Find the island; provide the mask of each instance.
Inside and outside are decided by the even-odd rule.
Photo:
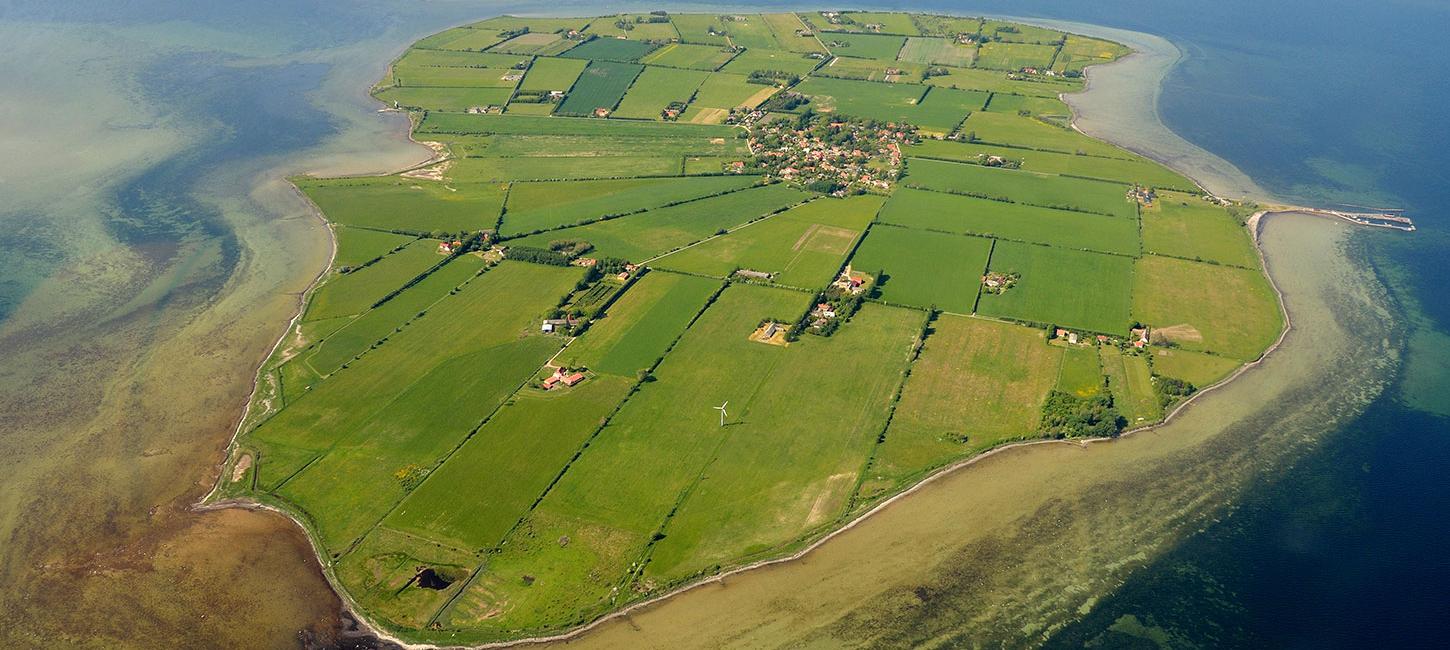
[[[437,153],[428,163],[387,176],[293,179],[329,224],[335,255],[258,375],[257,387],[209,503],[275,508],[305,528],[327,576],[356,615],[381,634],[412,643],[479,644],[557,635],[732,570],[793,555],[926,478],[988,451],[1028,441],[1105,438],[1161,422],[1189,397],[1262,357],[1286,325],[1248,224],[1259,207],[1218,198],[1162,164],[1075,131],[1064,95],[1084,88],[1084,68],[1130,55],[1121,44],[1031,25],[968,17],[898,13],[678,14],[659,12],[587,18],[495,17],[423,38],[401,55],[372,93],[390,110],[408,113],[413,137]]]

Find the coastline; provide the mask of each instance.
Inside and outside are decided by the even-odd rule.
[[[1182,174],[1212,194],[1273,201],[1267,193],[1233,165],[1171,133],[1156,116],[1156,100],[1164,76],[1180,59],[1181,53],[1166,40],[1147,34],[1080,23],[1002,16],[1015,21],[1038,24],[1123,42],[1134,50],[1131,54],[1109,64],[1090,66],[1085,73],[1087,82],[1081,92],[1061,96],[1073,109],[1072,129],[1147,157]],[[968,467],[1015,450],[1044,446],[1084,448],[1164,427],[1204,396],[1213,394],[1263,362],[1280,347],[1293,328],[1290,313],[1258,237],[1264,220],[1273,215],[1302,213],[1307,210],[1286,206],[1254,214],[1249,225],[1261,266],[1277,298],[1284,326],[1276,340],[1255,359],[1177,404],[1160,422],[1125,430],[1118,437],[1075,440],[1026,440],[999,446],[931,471],[903,490],[825,532],[790,555],[756,561],[690,582],[664,593],[634,603],[557,634],[469,645],[478,648],[499,648],[574,640],[600,627],[682,595],[758,569],[795,562],[903,500]],[[334,227],[308,198],[288,180],[289,189],[304,201],[311,215],[321,220],[327,230],[330,248],[328,262],[299,297],[296,311],[275,343],[258,363],[252,390],[228,442],[213,488],[192,508],[199,511],[232,508],[277,512],[297,525],[303,532],[324,576],[357,623],[377,638],[411,649],[456,647],[450,644],[406,641],[369,618],[336,579],[330,562],[325,561],[310,524],[287,508],[246,498],[215,498],[226,483],[241,434],[253,415],[254,401],[262,385],[263,369],[293,332],[317,286],[327,277],[338,249]],[[1183,151],[1169,155],[1120,137],[1082,114],[1103,108],[1084,101],[1086,96],[1117,102],[1125,100],[1118,87],[1104,87],[1104,71],[1113,70],[1106,79],[1122,81],[1116,74],[1125,70],[1122,65],[1135,74],[1154,69],[1159,75],[1151,85],[1151,123],[1182,143]],[[413,145],[431,150],[429,159],[392,171],[376,169],[352,175],[385,175],[427,167],[448,158],[415,138],[411,122],[404,122],[402,135]],[[1161,65],[1164,52],[1157,43],[1167,44],[1176,53],[1168,66]],[[339,175],[337,169],[307,171],[299,175]],[[1200,166],[1183,164],[1196,159],[1214,161]],[[1138,87],[1143,78],[1121,75]],[[1127,67],[1147,62],[1148,68]],[[1139,49],[1142,43],[1152,49]]]

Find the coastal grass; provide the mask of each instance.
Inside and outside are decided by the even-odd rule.
[[[1003,145],[1020,148],[1038,149],[1108,158],[1133,159],[1132,155],[1117,147],[1094,139],[1070,128],[1013,113],[984,111],[973,114],[962,126],[963,133],[974,136],[983,143]]]
[[[1204,200],[1200,196],[1171,192],[1159,192],[1157,200],[1141,209],[1144,251],[1152,253],[1250,268],[1258,267],[1258,258],[1248,229],[1241,224],[1224,208]]]
[[[504,200],[505,186],[491,183],[459,183],[447,187],[435,181],[389,176],[329,179],[300,179],[296,184],[318,207],[330,221],[348,226],[423,234],[439,231],[454,232],[491,228],[497,221]]]
[[[574,340],[560,355],[559,360],[570,367],[585,367],[597,372],[632,377],[655,364],[690,321],[705,305],[708,298],[722,286],[719,281],[695,276],[662,272],[650,272],[632,284],[626,292],[610,305],[604,317],[592,325],[584,336]]]
[[[450,179],[463,182],[552,181],[611,178],[628,178],[644,176],[676,176],[682,172],[682,160],[679,155],[667,154],[632,155],[514,156],[466,158],[455,161],[449,172]]]
[[[1063,41],[1065,34],[1061,31],[1019,23],[995,20],[985,20],[979,32],[985,35],[993,35],[1005,43],[1056,44]]]
[[[925,139],[920,143],[903,146],[903,154],[915,157],[950,160],[981,164],[991,155],[1018,162],[1023,171],[1062,175],[1117,182],[1127,185],[1137,184],[1147,187],[1193,190],[1197,187],[1192,181],[1152,161],[1136,157],[1132,159],[1105,158],[1039,150],[1031,150],[983,144],[930,139]],[[994,94],[989,111],[1003,95]]]
[[[376,97],[386,104],[406,109],[422,111],[446,111],[461,112],[476,108],[505,105],[513,94],[513,87],[392,87],[377,93]]]
[[[1173,343],[1185,349],[1211,353],[1243,361],[1255,360],[1279,335],[1283,323],[1276,295],[1262,272],[1256,269],[1243,269],[1145,254],[1137,263],[1134,279],[1132,314],[1134,319],[1151,326],[1153,340]]]
[[[577,41],[569,40],[555,33],[531,32],[516,36],[490,49],[491,52],[505,52],[514,54],[548,56],[562,54],[578,45]]]
[[[1065,247],[1131,255],[1139,252],[1139,237],[1137,224],[1130,220],[1072,211],[1059,210],[906,187],[896,190],[881,212],[879,222],[918,229],[985,236]]]
[[[648,211],[625,217],[533,235],[517,240],[517,245],[546,247],[550,241],[564,239],[584,240],[594,245],[594,254],[624,258],[638,263],[708,237],[725,230],[788,207],[804,200],[809,195],[801,190],[780,184],[750,188],[706,199]]]
[[[851,265],[854,270],[874,275],[882,301],[922,308],[932,307],[961,314],[972,313],[993,241],[985,238],[903,228],[887,225],[877,225],[872,228],[851,259]]]
[[[1081,398],[1091,398],[1101,393],[1105,388],[1105,376],[1102,369],[1099,352],[1093,346],[1077,345],[1067,345],[1064,351],[1056,389],[1069,393]]]
[[[378,300],[444,260],[435,250],[436,243],[421,239],[372,263],[347,273],[334,272],[313,292],[304,318],[308,320],[320,320],[355,315],[367,310]]]
[[[989,42],[981,45],[974,64],[980,68],[1014,71],[1027,67],[1046,69],[1051,63],[1056,52],[1056,46],[1046,45],[999,42]]]
[[[311,371],[320,375],[330,374],[380,341],[393,335],[399,327],[418,317],[430,306],[440,300],[482,271],[484,266],[482,258],[475,255],[463,255],[452,259],[417,283],[380,305],[369,310],[311,344],[290,363],[303,364]]]
[[[1134,260],[1128,257],[999,240],[992,252],[990,271],[1021,275],[1013,286],[1000,294],[982,293],[977,310],[984,314],[1037,324],[1050,324],[1102,333],[1119,334],[1127,331],[1135,284]]]
[[[921,33],[915,23],[911,14],[896,12],[881,12],[850,11],[842,12],[842,16],[850,21],[840,25],[831,25],[830,29],[856,32],[871,31],[875,33],[905,35],[916,35]],[[867,25],[876,25],[877,29],[871,30]]]
[[[1064,348],[1048,345],[1043,330],[972,317],[944,314],[934,320],[919,357],[913,365],[890,424],[863,483],[861,497],[870,498],[903,485],[930,470],[1005,442],[1035,437],[1042,403],[1058,381]]]
[[[841,199],[820,199],[797,206],[767,219],[664,257],[654,262],[654,266],[692,273],[724,277],[741,268],[775,274],[774,282],[788,286],[814,289],[826,285],[835,275],[855,242],[885,201],[885,197],[865,195]]]
[[[354,550],[335,564],[335,574],[350,595],[374,617],[388,625],[416,629],[425,628],[430,615],[454,594],[476,561],[469,552],[386,527],[380,526],[369,533]],[[414,581],[424,567],[432,570],[439,577],[453,582],[451,588],[439,589],[420,588]]]
[[[1114,404],[1125,419],[1129,428],[1153,423],[1163,419],[1163,410],[1153,386],[1151,373],[1146,356],[1140,353],[1125,353],[1112,346],[1099,346],[1103,369],[1108,379],[1108,387],[1114,397]]]
[[[500,232],[509,235],[527,233],[590,221],[610,216],[622,215],[666,205],[746,188],[757,182],[753,176],[706,176],[693,178],[680,177],[538,182],[516,182],[510,189]]]
[[[986,110],[999,113],[1021,114],[1025,112],[1035,116],[1050,116],[1064,118],[1071,116],[1071,110],[1064,102],[1057,98],[1041,97],[1001,93],[994,93]]]
[[[333,266],[340,269],[359,265],[379,258],[412,242],[417,237],[361,228],[351,228],[338,224],[332,229],[336,239],[336,250],[333,261]]]
[[[936,74],[924,81],[928,85],[980,90],[1050,98],[1055,98],[1064,93],[1070,93],[1082,90],[1083,82],[1079,79],[1036,77],[1012,79],[1008,77],[1008,72],[995,70],[952,68],[945,68],[942,74]]]
[[[907,160],[907,173],[902,182],[907,186],[1015,203],[1091,213],[1136,221],[1136,204],[1127,197],[1128,187],[1115,183],[977,165],[918,158]]]
[[[1151,361],[1154,374],[1186,381],[1199,388],[1209,386],[1226,377],[1241,365],[1241,361],[1209,354],[1174,348],[1157,348],[1152,351]]]

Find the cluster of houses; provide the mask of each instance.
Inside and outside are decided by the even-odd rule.
[[[549,333],[566,332],[576,327],[582,323],[582,319],[567,315],[561,318],[551,318],[543,319],[541,326],[541,333]]]
[[[838,290],[847,295],[858,295],[866,289],[869,276],[858,272],[854,272],[849,265],[848,265],[831,285],[830,287]]]
[[[1089,345],[1089,340],[1084,336],[1064,328],[1055,328],[1054,338],[1065,341],[1071,345]],[[1135,349],[1143,349],[1149,344],[1149,330],[1146,326],[1141,328],[1135,328],[1131,329],[1130,344]],[[1117,345],[1118,341],[1110,336],[1099,334],[1093,338],[1099,345]]]
[[[572,387],[580,383],[586,379],[586,375],[582,372],[577,370],[573,370],[563,367],[557,367],[552,375],[540,382],[540,386],[544,391],[552,390],[561,386],[568,387]]]
[[[1013,287],[1020,278],[1020,274],[1016,273],[1005,273],[993,271],[989,271],[982,278],[983,291],[987,293],[1000,294]]]
[[[1128,192],[1128,198],[1136,201],[1142,205],[1147,206],[1151,206],[1157,199],[1156,191],[1152,188],[1134,185]]]
[[[853,190],[888,190],[899,176],[902,157],[901,145],[919,141],[913,130],[903,125],[856,120],[832,120],[828,117],[818,116],[803,126],[789,120],[766,121],[753,126],[748,143],[757,165],[782,180],[808,185],[820,181],[834,183],[837,194],[844,195]]]
[[[461,249],[463,245],[462,241],[456,239],[451,241],[441,241],[438,246],[438,254],[450,255]]]

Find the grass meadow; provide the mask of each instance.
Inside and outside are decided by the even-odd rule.
[[[887,302],[923,308],[934,306],[942,310],[964,314],[972,312],[992,244],[991,239],[878,225],[872,228],[851,259],[852,269],[875,276],[883,270],[886,278],[877,285],[882,299]]]
[[[1124,334],[1128,329],[1135,274],[1133,258],[1127,257],[999,240],[993,250],[990,269],[996,272],[1021,274],[1014,287],[1000,294],[983,293],[976,309],[983,314],[1040,324],[1048,324],[1113,334]]]

